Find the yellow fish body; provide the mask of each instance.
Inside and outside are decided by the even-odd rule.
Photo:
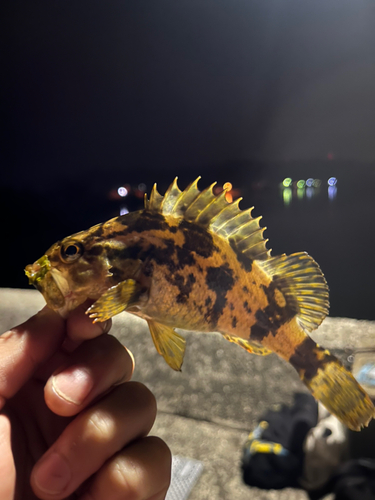
[[[224,190],[219,196],[213,193],[213,185],[201,192],[197,188],[198,179],[181,192],[175,180],[162,197],[154,187],[142,210],[115,218],[57,242],[35,263],[26,267],[28,279],[44,296],[48,305],[64,316],[88,298],[96,302],[86,311],[94,321],[104,321],[125,310],[146,319],[157,350],[174,370],[181,369],[186,343],[174,327],[205,332],[218,331],[228,340],[255,354],[265,355],[274,352],[291,364],[314,396],[351,429],[358,430],[375,416],[374,407],[369,397],[352,376],[333,355],[316,344],[306,333],[318,327],[328,312],[328,287],[318,265],[305,253],[272,257],[257,218],[251,218],[251,209],[242,211],[238,208],[239,201],[227,203]]]

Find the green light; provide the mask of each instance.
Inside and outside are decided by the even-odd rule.
[[[302,189],[305,187],[305,181],[303,180],[299,180],[297,183],[297,188]]]
[[[287,188],[291,186],[292,182],[292,179],[289,177],[288,177],[284,179],[282,185],[283,183],[283,186]]]
[[[283,189],[283,200],[285,205],[290,205],[292,198],[292,191],[290,188],[287,188]]]

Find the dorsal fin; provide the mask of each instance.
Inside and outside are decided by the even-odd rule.
[[[266,248],[267,241],[263,237],[263,233],[266,228],[261,228],[259,224],[261,217],[251,218],[252,208],[245,210],[239,209],[239,203],[242,198],[230,203],[225,199],[228,189],[224,188],[220,194],[215,195],[213,191],[214,183],[201,192],[197,186],[199,177],[182,192],[178,187],[176,178],[165,193],[164,197],[159,194],[155,183],[149,199],[145,195],[145,209],[152,212],[156,212],[175,217],[180,217],[200,225],[218,235],[229,242],[251,259],[263,260],[269,258],[271,251]]]
[[[147,194],[145,194],[144,201],[145,209],[152,212],[161,212],[161,204],[164,198],[163,196],[158,193],[156,183],[155,183],[151,191],[150,195],[150,199],[148,201]]]
[[[310,332],[319,326],[328,313],[329,305],[329,299],[328,286],[318,264],[306,252],[299,252],[289,256],[283,255],[270,258],[266,261],[258,262],[258,265],[265,271],[268,276],[272,278],[272,282],[282,293],[288,305],[296,312],[299,322],[306,332]]]

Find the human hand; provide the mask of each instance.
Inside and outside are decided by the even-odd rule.
[[[113,337],[107,334],[110,324],[92,324],[81,305],[66,321],[46,307],[26,322],[0,336],[0,500],[58,500],[62,499],[103,500],[129,499],[136,500],[161,500],[165,498],[170,479],[171,455],[165,443],[157,437],[147,437],[156,416],[156,403],[153,395],[144,385],[130,381],[134,366],[132,355]]]

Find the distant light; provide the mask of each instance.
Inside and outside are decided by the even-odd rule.
[[[119,187],[118,190],[118,194],[122,197],[126,197],[128,194],[128,190],[124,187]]]
[[[314,179],[312,178],[308,178],[306,181],[306,186],[308,187],[312,187],[313,185]]]
[[[292,198],[292,189],[288,187],[283,189],[283,197],[284,205],[290,205]]]
[[[313,187],[317,187],[316,188],[320,187],[321,183],[321,180],[319,179],[314,179],[313,182]]]
[[[327,182],[329,186],[336,186],[337,182],[337,178],[333,177],[330,177]]]
[[[226,182],[223,186],[223,191],[225,191],[225,198],[228,203],[232,203],[233,199],[233,195],[232,195],[231,191],[233,188],[232,184],[230,182]]]
[[[122,207],[121,209],[120,207],[120,213],[121,217],[123,215],[125,215],[129,213],[129,211],[126,207]]]
[[[289,177],[288,177],[284,179],[282,185],[286,188],[290,187],[292,183],[292,179]]]
[[[297,183],[297,188],[302,189],[305,187],[305,181],[303,180],[299,180]]]
[[[298,188],[297,191],[297,195],[298,199],[303,199],[305,194],[305,189],[301,188]]]
[[[334,200],[336,198],[337,194],[337,188],[334,184],[334,186],[329,186],[328,189],[328,197],[330,200]]]
[[[147,187],[145,183],[140,183],[138,186],[138,190],[144,192],[146,191]]]

